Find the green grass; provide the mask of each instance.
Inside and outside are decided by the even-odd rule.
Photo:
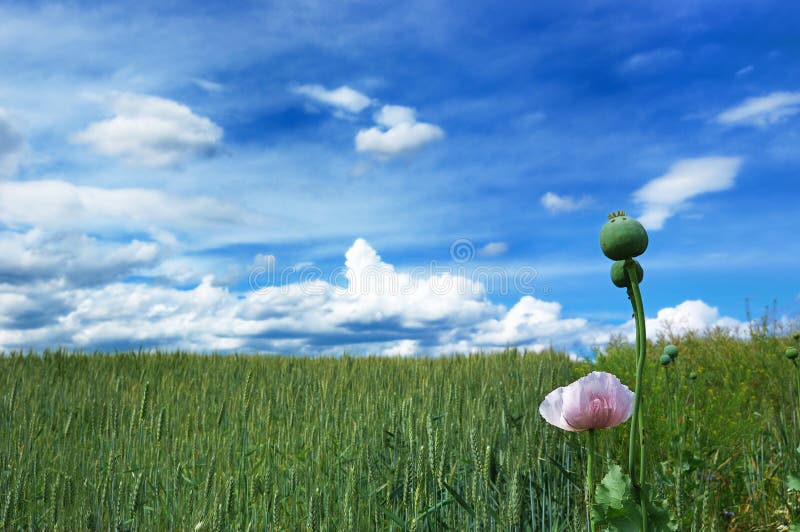
[[[329,358],[314,359],[268,356],[201,356],[182,353],[71,354],[59,351],[0,358],[0,526],[10,528],[361,530],[370,529],[421,530],[581,530],[587,521],[583,501],[584,435],[566,433],[546,424],[538,414],[538,404],[548,392],[595,369],[610,371],[632,386],[633,347],[616,340],[592,365],[552,352],[525,355],[513,349],[499,354],[435,359]],[[758,333],[746,342],[719,331],[704,338],[680,337],[681,354],[667,384],[665,372],[656,362],[665,342],[649,345],[645,405],[651,488],[674,510],[681,508],[681,530],[772,530],[800,515],[797,496],[785,484],[789,472],[800,472],[800,456],[794,366],[780,355],[791,340]],[[626,463],[627,426],[601,432],[598,442],[601,455]],[[692,370],[700,375],[695,382],[687,378]]]

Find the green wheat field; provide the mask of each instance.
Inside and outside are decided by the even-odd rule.
[[[0,529],[239,530],[585,530],[587,519],[583,494],[584,445],[581,434],[567,433],[542,421],[537,406],[547,393],[595,369],[612,372],[633,388],[633,347],[618,339],[598,354],[596,363],[572,360],[560,352],[526,353],[513,349],[494,354],[408,359],[365,357],[315,358],[164,353],[7,353],[0,361]],[[786,530],[800,515],[800,500],[788,479],[800,466],[795,366],[781,354],[794,342],[789,331],[777,332],[764,325],[742,340],[723,330],[660,340],[648,345],[645,409],[651,488],[680,519],[680,530]],[[599,452],[608,458],[625,456],[628,424],[599,433]],[[665,369],[656,362],[666,341],[679,344],[681,352],[676,364]]]

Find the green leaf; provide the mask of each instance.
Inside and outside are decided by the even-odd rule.
[[[451,486],[446,482],[443,481],[442,484],[454,499],[460,506],[466,510],[473,519],[475,518],[475,514],[474,510],[464,498],[458,492],[455,488]]]
[[[609,471],[595,490],[593,516],[597,525],[604,526],[614,532],[637,532],[642,530],[642,521],[641,506],[635,501],[630,477],[622,473],[621,468],[617,465],[612,465]],[[678,530],[678,525],[672,513],[667,509],[663,503],[655,503],[647,501],[646,505],[648,517],[648,530],[655,532],[674,532]]]
[[[633,500],[631,483],[630,478],[622,473],[621,468],[617,465],[612,465],[609,471],[595,490],[593,514],[598,525],[605,526],[613,531],[624,532],[635,532],[641,530],[642,517],[639,505]]]
[[[678,530],[678,524],[676,518],[664,503],[656,503],[649,501],[647,505],[648,519],[648,525],[651,530],[659,532],[674,532]]]
[[[793,473],[789,473],[788,477],[787,482],[789,489],[796,491],[800,491],[800,477]]]
[[[377,507],[386,514],[386,516],[403,529],[405,529],[407,524],[401,517],[387,508],[380,506]]]
[[[623,508],[625,501],[631,500],[631,487],[630,478],[622,473],[620,466],[614,464],[597,487],[595,491],[595,503],[601,506],[610,508],[619,509]]]

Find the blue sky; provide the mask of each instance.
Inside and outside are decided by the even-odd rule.
[[[556,5],[425,2],[311,2],[187,3],[4,2],[0,8],[0,311],[0,349],[58,346],[92,349],[152,347],[295,353],[437,354],[517,345],[537,350],[550,344],[579,354],[633,329],[627,298],[608,281],[609,262],[600,252],[597,235],[609,212],[623,208],[648,226],[651,246],[640,260],[645,269],[644,298],[651,334],[712,326],[744,327],[746,299],[756,317],[775,299],[779,318],[796,321],[800,308],[797,225],[800,124],[800,8],[789,2],[560,2]]]

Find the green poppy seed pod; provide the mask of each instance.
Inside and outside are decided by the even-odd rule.
[[[603,253],[612,260],[622,260],[639,256],[648,248],[648,235],[643,226],[636,220],[626,215],[624,211],[619,211],[609,215],[609,221],[604,224],[600,233],[600,243]]]
[[[664,347],[663,354],[668,356],[673,360],[674,360],[678,357],[679,351],[678,347],[674,345],[670,344]]]
[[[785,354],[786,357],[792,360],[797,359],[798,355],[798,351],[795,347],[790,347],[786,349]]]
[[[698,378],[698,374],[695,372],[690,372],[689,377],[690,380],[695,380]]]
[[[671,363],[673,359],[668,355],[666,354],[662,354],[659,360],[659,363],[663,366],[667,366]]]
[[[800,340],[800,332],[796,332],[792,334],[794,340]]]
[[[614,285],[621,288],[626,288],[630,286],[629,278],[625,269],[625,260],[614,261],[611,267],[611,279]],[[637,273],[637,283],[641,283],[644,276],[644,272],[639,262],[634,260]]]

